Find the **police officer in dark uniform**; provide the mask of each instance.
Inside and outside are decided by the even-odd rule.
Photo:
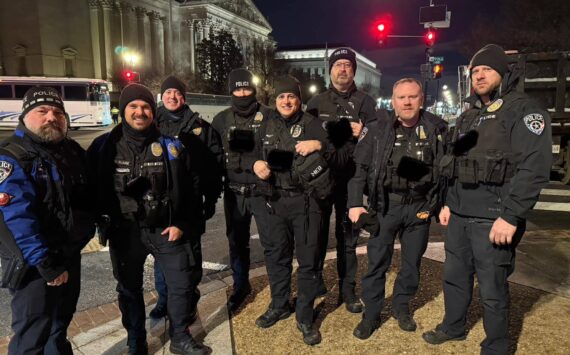
[[[192,314],[196,314],[197,304],[200,297],[200,293],[197,287],[203,276],[202,263],[201,236],[205,231],[206,221],[214,215],[216,202],[220,196],[222,188],[222,173],[221,166],[223,158],[221,140],[217,133],[212,129],[210,124],[201,118],[197,112],[193,112],[185,102],[186,85],[175,76],[168,76],[161,85],[162,106],[157,109],[157,126],[163,135],[178,138],[193,157],[193,165],[196,169],[200,180],[200,189],[202,208],[198,211],[200,215],[200,226],[194,226],[191,231],[196,233],[190,239],[197,266],[192,270],[192,285],[193,289],[192,306]],[[155,308],[148,314],[153,318],[161,318],[167,315],[167,289],[165,279],[158,263],[155,263],[155,287],[159,296]]]
[[[400,328],[406,331],[416,331],[416,326],[409,309],[409,303],[418,289],[421,259],[428,243],[430,220],[438,205],[438,187],[437,163],[443,155],[444,131],[445,121],[421,109],[423,102],[422,84],[414,78],[404,78],[394,83],[392,99],[394,113],[390,120],[378,120],[364,129],[355,151],[356,173],[349,183],[349,218],[354,224],[369,213],[363,206],[363,192],[368,185],[370,215],[377,215],[380,230],[368,240],[368,270],[362,281],[363,289],[362,296],[365,307],[363,318],[354,331],[354,335],[361,339],[368,339],[380,323],[380,314],[384,304],[386,273],[391,264],[395,237],[399,236],[401,244],[401,268],[396,279],[392,299],[392,314],[398,321]]]
[[[97,183],[98,201],[97,205],[99,213],[106,216],[110,222],[103,234],[109,239],[111,260],[119,294],[118,300],[124,326],[128,333],[129,352],[135,354],[146,354],[148,350],[146,339],[144,302],[143,297],[143,265],[150,252],[163,270],[168,290],[168,315],[173,327],[170,350],[174,354],[205,354],[206,350],[192,338],[188,331],[191,320],[191,271],[196,265],[189,239],[194,233],[190,230],[197,222],[198,179],[190,170],[186,154],[180,141],[160,134],[154,123],[156,105],[152,94],[144,85],[132,84],[123,89],[120,98],[120,112],[124,120],[110,132],[98,137],[88,150],[92,179]]]
[[[23,110],[14,135],[3,141],[0,147],[0,240],[1,275],[0,287],[8,288],[12,297],[11,308],[13,333],[8,347],[9,354],[72,354],[72,347],[67,338],[67,329],[72,319],[80,293],[81,250],[93,235],[95,230],[95,219],[91,208],[92,196],[87,181],[85,151],[74,141],[67,136],[69,122],[61,97],[55,89],[47,87],[35,87],[28,90],[23,99]]]
[[[509,300],[508,276],[514,271],[515,249],[525,230],[525,218],[538,199],[541,189],[548,183],[552,157],[550,116],[526,95],[513,90],[521,75],[517,67],[509,67],[507,57],[501,47],[491,44],[484,47],[473,56],[470,65],[472,85],[475,93],[467,100],[472,106],[458,118],[449,153],[442,160],[442,174],[449,178],[446,202],[440,213],[441,224],[448,226],[445,243],[446,255],[443,287],[445,306],[445,317],[435,330],[424,333],[423,337],[428,343],[437,344],[452,340],[464,340],[466,335],[466,313],[472,298],[474,275],[477,276],[483,308],[483,321],[486,337],[481,344],[481,354],[507,354],[509,346],[508,326]]]
[[[347,218],[347,183],[354,173],[354,163],[352,159],[354,147],[363,127],[376,118],[376,103],[369,95],[357,89],[354,80],[357,65],[355,52],[348,48],[339,48],[332,53],[329,59],[330,67],[331,86],[327,91],[314,97],[308,102],[306,111],[319,119],[329,122],[329,132],[330,138],[336,149],[337,159],[340,165],[331,167],[335,182],[329,203],[324,212],[322,235],[322,242],[325,246],[322,251],[321,257],[323,266],[328,241],[330,217],[334,206],[336,219],[335,226],[335,235],[337,242],[337,268],[340,288],[339,292],[347,307],[350,312],[358,313],[362,311],[362,305],[355,292],[357,266],[356,249],[358,234],[353,232],[351,225]],[[320,293],[326,292],[323,284]]]
[[[313,307],[320,281],[319,266],[320,262],[319,243],[322,215],[318,192],[303,184],[298,173],[299,160],[311,159],[314,163],[307,169],[316,173],[315,178],[322,180],[316,184],[330,187],[330,180],[326,181],[328,174],[326,160],[320,152],[328,149],[327,133],[322,126],[322,122],[301,110],[301,92],[299,83],[294,77],[286,76],[277,80],[275,85],[276,103],[275,114],[267,125],[264,140],[264,160],[259,164],[266,164],[266,171],[257,176],[271,184],[273,191],[267,198],[267,204],[271,210],[268,222],[271,233],[260,238],[263,247],[270,285],[272,301],[267,311],[255,321],[260,328],[267,328],[290,315],[289,299],[291,290],[291,282],[293,251],[295,251],[299,265],[298,269],[296,315],[298,328],[303,334],[304,343],[314,346],[322,341],[320,333],[313,323]]]
[[[254,173],[254,163],[262,158],[260,129],[271,113],[271,109],[259,103],[256,99],[252,73],[245,69],[236,69],[229,73],[229,91],[232,103],[231,107],[221,112],[214,117],[212,126],[222,139],[224,154],[225,181],[224,186],[224,207],[226,222],[226,233],[229,243],[231,268],[233,272],[233,291],[229,299],[228,305],[230,310],[236,310],[251,291],[249,280],[250,254],[249,245],[251,217],[254,216],[261,239],[268,233],[267,226],[268,212],[264,199],[259,192],[261,188],[256,188],[256,184],[259,180]]]

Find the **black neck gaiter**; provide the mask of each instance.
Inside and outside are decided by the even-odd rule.
[[[239,97],[232,95],[231,98],[232,105],[231,107],[233,112],[243,117],[247,117],[251,115],[257,111],[258,107],[257,99],[253,93],[252,95]]]
[[[137,153],[142,153],[149,142],[155,139],[159,136],[159,132],[154,123],[148,128],[142,131],[137,130],[133,129],[130,125],[125,122],[122,128],[124,137],[127,143],[132,150]]]

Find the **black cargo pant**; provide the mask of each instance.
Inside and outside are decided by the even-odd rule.
[[[370,237],[367,247],[368,261],[368,269],[362,281],[362,297],[365,307],[364,318],[375,321],[379,319],[384,304],[385,292],[386,274],[391,264],[394,248],[395,237],[399,234],[401,249],[401,267],[394,285],[392,300],[392,312],[396,314],[409,314],[409,301],[414,297],[419,285],[421,259],[427,247],[430,221],[418,213],[428,211],[426,200],[408,203],[389,201],[388,212],[384,215],[378,212],[379,230],[378,234]]]
[[[77,253],[67,264],[67,270],[69,275],[68,282],[60,286],[48,286],[46,281],[41,277],[36,268],[30,268],[19,289],[9,289],[12,296],[11,308],[12,314],[12,329],[14,333],[9,344],[9,354],[56,354],[69,355],[73,354],[71,345],[67,338],[67,330],[75,311],[80,292],[81,266],[81,256]]]
[[[335,214],[335,230],[337,258],[337,271],[342,294],[346,296],[353,294],[356,284],[356,275],[358,267],[356,252],[359,232],[353,230],[352,226],[347,216],[347,187],[345,182],[341,186],[336,185],[328,201],[323,203],[323,214],[320,241],[322,248],[319,268],[321,273],[324,266],[324,262],[326,255],[329,233],[330,218],[334,206]]]
[[[506,246],[493,245],[489,240],[489,236],[494,220],[489,219],[469,217],[452,214],[448,226],[445,243],[446,260],[444,266],[443,287],[445,307],[445,317],[438,329],[453,337],[464,335],[466,328],[466,314],[472,299],[474,280],[474,275],[477,275],[483,312],[483,322],[486,338],[481,344],[483,354],[507,354],[509,345],[508,326],[510,299],[507,278],[514,272],[515,250],[517,245],[525,231],[525,223],[521,223],[518,227],[513,238],[513,244]]]
[[[168,236],[161,235],[162,228],[151,229],[147,228],[140,228],[137,222],[125,221],[110,240],[110,252],[114,275],[118,282],[117,286],[119,307],[122,314],[122,323],[128,333],[128,345],[132,348],[143,343],[146,339],[145,318],[145,306],[143,296],[143,278],[144,264],[148,254],[152,254],[159,265],[164,274],[168,290],[168,315],[172,325],[173,332],[172,337],[173,341],[182,341],[190,336],[187,331],[191,319],[190,314],[191,290],[191,270],[195,265],[195,260],[191,254],[189,244],[186,237],[173,242],[168,242]]]
[[[271,308],[280,309],[287,307],[291,291],[292,262],[294,250],[299,265],[297,273],[297,290],[296,317],[298,322],[311,325],[313,321],[313,305],[318,290],[320,273],[318,267],[320,263],[319,243],[318,242],[321,225],[321,210],[316,201],[303,193],[284,193],[276,199],[269,201],[270,209],[268,223],[271,233],[260,238],[264,251],[266,265],[272,296]]]
[[[224,208],[226,224],[226,233],[229,242],[230,260],[233,275],[234,289],[239,289],[249,284],[250,252],[250,228],[252,215],[254,216],[260,238],[268,233],[267,227],[268,213],[265,198],[260,196],[252,196],[240,194],[230,190],[226,189],[224,193]]]

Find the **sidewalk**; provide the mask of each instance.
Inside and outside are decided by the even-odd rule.
[[[477,289],[468,317],[471,330],[466,341],[447,344],[437,347],[426,344],[421,338],[421,333],[434,327],[443,317],[443,296],[441,292],[441,273],[444,256],[443,243],[431,243],[424,256],[420,289],[412,305],[419,330],[413,333],[403,333],[389,316],[391,291],[399,263],[399,251],[395,252],[393,266],[388,276],[386,309],[383,313],[381,328],[366,342],[352,336],[352,332],[362,315],[348,313],[343,306],[337,306],[335,252],[328,252],[324,275],[329,292],[316,306],[323,343],[314,347],[305,346],[295,325],[294,315],[268,329],[258,329],[253,322],[264,311],[269,303],[269,291],[265,267],[258,267],[252,270],[250,276],[254,290],[240,310],[230,320],[226,307],[228,287],[232,284],[231,276],[211,281],[200,286],[202,297],[199,304],[199,318],[191,327],[192,335],[212,349],[213,354],[310,353],[320,354],[413,353],[479,353],[479,343],[484,337]],[[567,331],[570,327],[570,288],[569,277],[570,233],[566,231],[528,232],[518,249],[516,273],[511,277],[511,337],[516,340],[517,354],[554,353],[565,354],[570,347]],[[76,354],[121,354],[126,352],[126,333],[120,322],[120,314],[116,302],[77,313],[68,332]],[[150,353],[169,354],[164,321],[151,324],[150,319],[147,324]],[[359,278],[366,269],[366,247],[359,247]],[[148,312],[156,301],[155,292],[144,294]],[[0,354],[7,353],[8,337],[0,339]]]

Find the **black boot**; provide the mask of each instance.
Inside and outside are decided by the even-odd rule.
[[[353,313],[361,313],[363,309],[363,305],[360,300],[355,294],[354,292],[350,292],[352,293],[347,293],[343,295],[343,300],[345,304],[346,309],[350,312]]]
[[[241,305],[245,300],[252,290],[250,285],[249,283],[237,289],[234,289],[232,293],[229,298],[227,306],[228,306],[228,308],[231,312],[235,312]]]
[[[158,303],[157,303],[154,308],[150,311],[149,316],[151,318],[155,319],[159,319],[163,318],[167,316],[167,308],[166,304]]]
[[[268,328],[272,326],[280,320],[288,318],[291,313],[288,308],[282,309],[274,309],[270,307],[265,313],[258,317],[255,323],[258,327],[263,328]]]
[[[297,327],[303,334],[303,340],[307,345],[311,345],[312,346],[320,343],[322,338],[320,333],[318,329],[313,325],[315,324],[306,324],[297,322]]]
[[[374,321],[368,320],[363,318],[354,330],[353,335],[358,338],[363,340],[368,339],[379,326],[380,325],[378,321]]]
[[[454,337],[452,337],[448,335],[442,331],[437,329],[434,329],[436,330],[429,331],[422,334],[422,338],[428,343],[430,344],[437,345],[450,341],[459,341],[467,339],[465,334],[460,336]]]
[[[397,319],[399,327],[403,330],[406,331],[412,332],[416,330],[417,328],[417,324],[409,313],[393,313],[392,316],[396,319]]]
[[[128,354],[137,355],[148,355],[148,344],[147,344],[146,340],[142,341],[138,341],[134,344],[128,344],[129,347]]]
[[[196,342],[191,336],[183,340],[175,342],[176,341],[171,341],[170,348],[169,347],[170,352],[174,354],[193,355],[204,355],[209,354],[207,350],[201,343]]]

